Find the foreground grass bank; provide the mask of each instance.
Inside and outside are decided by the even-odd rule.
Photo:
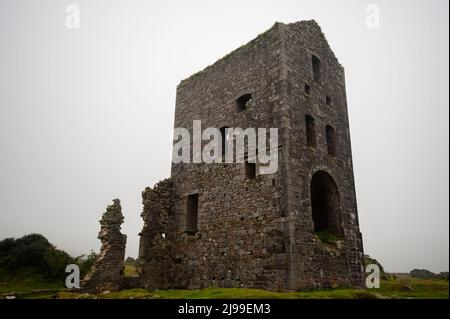
[[[6,288],[2,287],[0,297],[14,296],[15,298],[34,299],[366,299],[399,298],[438,299],[449,299],[449,286],[448,281],[438,279],[430,280],[405,278],[390,280],[382,280],[380,289],[363,290],[351,289],[328,289],[300,292],[275,292],[257,289],[235,288],[210,288],[198,290],[157,290],[153,291],[144,289],[133,289],[114,292],[107,292],[100,294],[84,294],[52,286],[43,287],[44,289],[31,289],[30,287],[18,286]],[[19,290],[15,290],[12,288],[23,288]]]

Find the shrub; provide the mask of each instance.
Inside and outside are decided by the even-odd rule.
[[[67,265],[74,263],[73,258],[63,251],[55,249],[49,249],[46,254],[45,259],[46,277],[53,279],[57,279],[67,275],[65,271]]]
[[[85,259],[80,261],[78,264],[80,267],[80,272],[82,277],[84,277],[90,270],[92,266],[95,262],[98,257],[98,253],[97,255],[92,249],[91,252]]]
[[[385,271],[383,267],[380,262],[378,262],[375,258],[371,258],[369,255],[365,255],[365,265],[374,264],[378,265],[379,269],[380,267],[380,272],[381,274],[385,274]]]
[[[426,279],[443,279],[448,280],[448,272],[442,272],[438,274],[437,274],[425,269],[414,269],[410,272],[410,276],[413,278]]]
[[[31,268],[51,280],[62,279],[65,277],[65,267],[69,264],[74,263],[74,259],[65,252],[57,249],[42,235],[38,234],[29,234],[18,239],[8,238],[0,241],[0,267],[11,272],[15,272],[23,268]]]
[[[316,234],[321,241],[324,242],[332,244],[339,240],[340,239],[327,230],[323,230],[321,231],[317,231]]]

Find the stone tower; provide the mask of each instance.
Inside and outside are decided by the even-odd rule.
[[[323,33],[315,21],[304,21],[291,24],[276,23],[272,28],[204,70],[181,82],[177,89],[175,126],[189,129],[192,135],[193,120],[202,120],[202,127],[229,128],[278,128],[279,139],[277,150],[279,158],[278,170],[272,174],[260,174],[261,163],[223,164],[188,163],[172,164],[172,177],[143,192],[143,210],[144,227],[140,235],[140,280],[142,285],[149,288],[250,287],[272,289],[295,289],[342,286],[361,286],[363,281],[363,251],[361,234],[359,230],[347,109],[344,70],[331,50]]]

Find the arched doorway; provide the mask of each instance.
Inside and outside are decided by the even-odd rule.
[[[316,232],[327,231],[338,237],[342,237],[343,234],[341,222],[340,203],[340,196],[336,184],[331,176],[326,171],[318,171],[313,175],[310,186],[312,214],[314,225],[314,231]]]

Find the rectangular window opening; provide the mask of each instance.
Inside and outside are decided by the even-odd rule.
[[[320,81],[321,79],[321,62],[319,58],[317,56],[313,55],[312,56],[312,63],[313,75],[313,79],[316,81]]]
[[[236,111],[239,112],[245,111],[247,109],[249,104],[252,100],[252,95],[250,94],[244,94],[236,100]]]
[[[334,128],[328,125],[326,127],[326,134],[327,144],[328,154],[331,156],[335,157],[336,155],[336,147],[335,132]]]
[[[192,194],[187,196],[187,223],[186,232],[191,234],[195,234],[198,230],[198,194]]]
[[[226,146],[228,142],[228,134],[227,130],[230,129],[227,127],[222,127],[220,130],[221,136],[221,140],[222,160],[225,160],[226,152]]]
[[[311,91],[311,88],[309,84],[305,83],[304,89],[304,93],[307,95],[310,95]]]
[[[309,115],[307,115],[305,116],[306,128],[307,146],[314,147],[315,149],[316,145],[316,138],[315,121],[313,117]]]
[[[251,180],[256,178],[256,163],[252,163],[246,162],[245,165],[245,173],[246,179],[250,179]]]

